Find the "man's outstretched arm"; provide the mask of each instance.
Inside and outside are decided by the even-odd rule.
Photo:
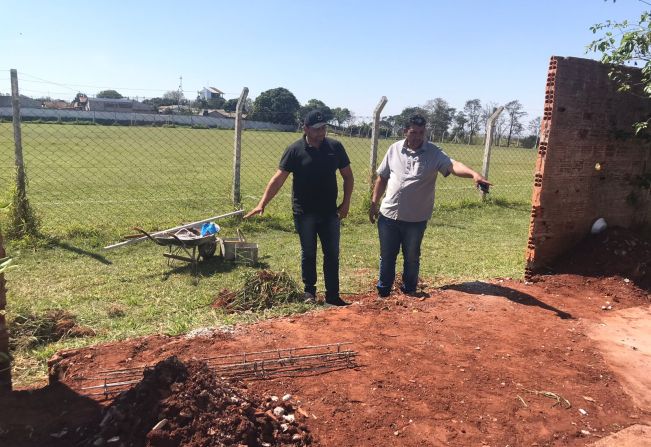
[[[289,172],[279,169],[272,177],[266,187],[262,197],[257,206],[244,216],[244,219],[257,215],[263,215],[266,206],[275,196],[281,188],[289,175]]]

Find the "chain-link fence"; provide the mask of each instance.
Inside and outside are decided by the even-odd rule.
[[[101,112],[38,108],[20,107],[20,134],[22,138],[22,150],[28,182],[27,196],[41,220],[44,232],[64,237],[89,231],[113,235],[127,232],[130,227],[165,228],[229,212],[235,208],[233,193],[236,146],[235,119],[185,115],[159,115],[155,113]],[[302,135],[297,128],[244,120],[241,138],[240,191],[242,208],[250,209],[257,203],[285,148]],[[491,197],[519,201],[529,201],[536,154],[534,149],[492,147],[489,178],[495,185],[491,192]],[[330,136],[342,141],[350,157],[356,182],[352,208],[354,213],[363,211],[363,205],[370,192],[371,132],[361,132],[352,128],[331,128]],[[16,168],[16,131],[12,121],[12,107],[0,107],[0,186],[7,204],[14,185]],[[464,199],[479,200],[479,194],[468,180],[451,177],[438,179],[437,205],[450,204]],[[485,146],[441,143],[442,148],[451,156],[480,171]],[[291,187],[286,184],[268,208],[267,214],[289,216]],[[377,163],[381,161],[389,145],[397,140],[379,137]],[[373,123],[372,117],[357,117],[358,122]]]

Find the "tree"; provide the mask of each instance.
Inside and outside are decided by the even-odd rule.
[[[103,90],[96,94],[96,97],[99,98],[120,99],[124,98],[123,97],[120,93],[114,90]]]
[[[428,122],[429,120],[433,138],[440,136],[443,140],[443,135],[447,132],[452,123],[454,115],[456,110],[450,106],[443,98],[436,98],[433,100],[428,100],[423,107],[428,113]]]
[[[319,109],[322,113],[326,122],[330,121],[334,118],[334,114],[330,108],[323,102],[317,99],[310,99],[305,105],[300,107],[298,114],[299,121],[302,121],[307,114],[313,110]]]
[[[468,143],[470,144],[475,134],[479,131],[482,113],[481,102],[479,99],[474,99],[466,101],[463,109],[465,116],[467,120],[468,134]]]
[[[508,128],[507,145],[509,148],[512,136],[516,136],[520,134],[523,130],[523,126],[519,119],[526,115],[521,104],[518,100],[514,100],[505,104],[505,109],[507,113]]]
[[[300,107],[299,102],[291,92],[285,88],[279,87],[262,92],[253,102],[253,111],[251,119],[259,121],[291,125],[296,123],[296,115]]]
[[[223,107],[225,111],[230,112],[235,112],[236,108],[239,98],[234,98],[226,101]]]
[[[420,107],[406,107],[399,115],[395,116],[395,121],[396,125],[400,128],[404,128],[410,117],[417,114],[421,115],[424,117],[428,117],[428,111]]]
[[[501,141],[506,131],[507,127],[507,114],[501,113],[497,119],[494,124],[495,134],[494,132],[495,141],[497,146],[501,146]]]
[[[398,116],[387,116],[381,117],[379,124],[381,129],[384,129],[385,134],[387,138],[396,134],[399,135],[401,130],[399,126],[396,121]]]
[[[521,143],[522,147],[529,148],[534,148],[538,147],[540,130],[541,121],[541,117],[537,117],[529,121],[527,128],[529,134],[525,137],[521,139]]]
[[[350,121],[352,117],[352,115],[349,109],[345,108],[335,107],[337,108],[332,109],[333,116],[333,120],[336,121],[337,125],[340,127]]]
[[[220,109],[224,108],[226,101],[223,97],[214,97],[216,98],[211,98],[207,100],[207,108],[214,109]]]
[[[228,112],[235,112],[239,98],[228,99],[224,104],[223,109]],[[243,113],[249,113],[250,110],[252,110],[253,104],[252,100],[250,98],[246,98],[243,109]]]
[[[464,112],[460,111],[454,115],[453,120],[453,130],[452,128],[453,138],[452,138],[455,142],[464,137],[465,133],[465,128],[468,120]]]
[[[612,66],[609,75],[617,84],[620,91],[630,91],[635,87],[640,87],[645,96],[651,97],[651,12],[646,11],[641,14],[637,23],[607,21],[590,27],[594,35],[605,30],[605,34],[588,45],[588,51],[593,51],[601,54],[601,61]],[[637,82],[631,71],[624,68],[624,66],[641,66],[641,78]],[[637,132],[648,127],[649,119],[638,123],[634,126]]]
[[[529,121],[528,128],[528,129],[531,135],[534,135],[539,136],[541,127],[541,117],[539,116]]]
[[[168,103],[162,105],[180,105],[188,103],[182,91],[176,90],[172,90],[166,92],[163,96],[163,100]]]
[[[483,104],[481,115],[481,121],[483,124],[486,131],[488,128],[487,124],[489,119],[499,106],[497,103],[491,101],[484,105]],[[492,130],[493,137],[493,141],[496,141],[496,126],[494,123]],[[489,136],[485,135],[486,139]]]
[[[151,105],[155,108],[157,108],[163,105],[172,105],[167,103],[167,101],[160,97],[154,97],[156,98],[151,98],[143,100],[143,104]]]

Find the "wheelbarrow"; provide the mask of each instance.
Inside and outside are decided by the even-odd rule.
[[[194,228],[182,229],[175,232],[160,233],[152,235],[141,228],[133,228],[157,244],[168,248],[168,251],[162,255],[167,258],[169,267],[174,260],[184,261],[191,264],[194,273],[196,273],[198,268],[198,263],[200,259],[205,260],[214,256],[218,243],[218,238],[213,234],[202,236],[199,230]]]

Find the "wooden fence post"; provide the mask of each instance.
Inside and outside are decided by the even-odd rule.
[[[380,114],[388,100],[386,96],[382,96],[374,110],[373,115],[373,124],[371,137],[372,143],[371,142],[370,165],[370,173],[369,177],[370,183],[370,192],[372,193],[376,176],[377,160],[377,155],[379,132],[379,128]]]
[[[233,172],[232,198],[234,207],[239,209],[241,206],[241,180],[240,176],[241,170],[241,145],[242,123],[242,113],[249,90],[248,87],[244,87],[238,100],[236,108],[235,126],[234,149]]]
[[[497,119],[503,110],[505,106],[499,106],[488,119],[486,125],[486,135],[484,155],[483,159],[482,174],[484,178],[488,179],[489,166],[490,162],[491,148],[493,137],[493,127],[494,123]],[[481,196],[482,200],[485,200],[486,193],[482,191]]]

